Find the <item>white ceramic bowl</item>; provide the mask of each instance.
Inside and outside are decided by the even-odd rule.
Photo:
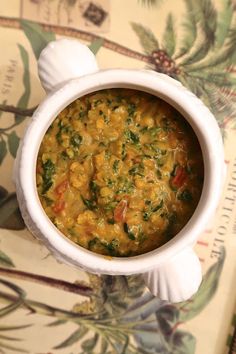
[[[147,285],[154,295],[158,295],[161,299],[177,302],[189,299],[197,290],[202,280],[200,263],[193,249],[198,237],[203,231],[209,219],[215,211],[221,192],[224,173],[224,162],[222,138],[215,118],[199,99],[191,93],[177,81],[165,75],[147,70],[132,70],[116,69],[99,71],[93,54],[86,46],[74,40],[63,39],[58,41],[52,42],[43,50],[39,59],[39,74],[42,84],[48,93],[47,97],[39,106],[34,114],[20,145],[15,166],[15,181],[20,208],[26,224],[33,234],[41,240],[57,258],[67,263],[97,274],[126,275],[143,273]],[[198,138],[202,150],[204,161],[204,182],[202,194],[198,205],[192,217],[182,230],[172,239],[163,246],[143,255],[127,258],[109,258],[92,252],[77,245],[64,236],[53,224],[46,215],[41,205],[36,188],[36,163],[38,151],[43,137],[51,123],[64,108],[77,98],[98,90],[117,87],[130,88],[144,91],[161,98],[177,109],[185,118],[193,128]]]

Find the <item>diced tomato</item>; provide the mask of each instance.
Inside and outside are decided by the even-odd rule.
[[[114,211],[114,220],[117,222],[124,222],[126,217],[127,207],[128,203],[127,200],[123,199],[118,203]]]
[[[52,207],[53,211],[57,214],[63,211],[65,207],[65,201],[61,199],[59,199],[53,207],[53,209]]]
[[[59,184],[57,186],[55,189],[56,194],[61,195],[67,190],[68,186],[68,184],[69,184],[67,179],[63,181]]]
[[[187,178],[187,174],[184,168],[180,166],[178,166],[176,170],[176,174],[175,175],[172,179],[171,181],[171,185],[176,188],[180,188],[185,182]]]

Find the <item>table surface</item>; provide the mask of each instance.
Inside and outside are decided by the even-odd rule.
[[[232,338],[234,332],[235,310],[236,219],[235,215],[236,183],[236,151],[235,147],[236,107],[236,0],[174,0],[90,0],[2,0],[0,4],[0,40],[1,44],[0,69],[0,100],[1,104],[0,121],[0,353],[20,353],[47,354],[111,353],[211,354],[234,353]],[[227,176],[221,199],[214,218],[209,223],[196,245],[196,251],[201,261],[204,277],[200,290],[191,300],[177,305],[172,305],[151,296],[146,290],[141,276],[119,277],[106,276],[98,277],[57,262],[43,245],[37,242],[26,229],[20,215],[11,177],[14,160],[19,142],[26,126],[30,121],[33,109],[45,96],[37,75],[37,59],[40,52],[50,40],[61,37],[68,37],[80,39],[95,52],[100,68],[122,67],[127,68],[147,68],[168,74],[180,81],[204,101],[214,114],[220,126],[224,139]]]

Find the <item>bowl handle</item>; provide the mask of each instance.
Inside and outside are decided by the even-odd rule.
[[[200,262],[196,254],[191,247],[187,247],[182,251],[163,264],[162,264],[153,270],[148,272],[144,274],[145,283],[153,295],[160,297],[162,300],[166,300],[174,303],[184,301],[190,298],[194,294],[196,293],[201,283],[202,277],[201,267]]]
[[[59,39],[51,42],[44,48],[39,57],[38,62],[38,72],[41,83],[46,92],[48,93],[62,86],[70,80],[98,71],[98,67],[95,56],[89,48],[85,45],[76,40],[70,39]]]

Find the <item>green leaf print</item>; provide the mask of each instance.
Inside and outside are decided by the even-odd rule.
[[[202,283],[197,293],[192,297],[190,301],[187,301],[176,305],[180,312],[179,317],[179,322],[185,322],[197,316],[205,307],[211,300],[215,294],[218,287],[220,276],[223,268],[225,257],[225,251],[223,247],[221,257],[218,262],[217,262],[211,266],[203,278]]]
[[[22,45],[18,44],[18,48],[19,48],[24,70],[23,76],[23,80],[24,90],[17,104],[17,107],[23,108],[27,108],[30,96],[31,89],[30,84],[30,80],[29,63],[29,59],[28,54],[24,47]],[[15,114],[15,120],[19,125],[23,120],[27,117],[25,117],[21,115]]]
[[[196,341],[195,337],[191,334],[187,332],[178,330],[178,331],[175,332],[172,339],[173,345],[173,346],[171,349],[171,354],[193,354],[195,353],[196,345]]]
[[[0,250],[0,266],[9,267],[15,267],[14,263],[12,261],[4,252]]]
[[[151,7],[159,5],[163,0],[137,0],[144,6],[146,6]]]
[[[0,142],[0,164],[2,163],[7,154],[7,147],[6,142],[2,139]]]
[[[169,75],[180,81],[202,100],[209,108],[215,116],[222,132],[223,137],[226,137],[226,127],[229,126],[235,130],[236,124],[236,92],[235,75],[233,69],[236,62],[236,45],[235,13],[231,0],[221,0],[221,7],[219,11],[212,0],[184,0],[186,11],[182,25],[183,27],[183,35],[181,32],[181,37],[177,38],[178,33],[172,29],[173,25],[173,11],[166,18],[166,28],[164,31],[162,39],[157,39],[151,30],[139,24],[132,24],[133,29],[137,35],[143,48],[143,51],[149,55],[149,65],[156,71]],[[154,43],[161,43],[160,48],[154,49]],[[173,40],[169,39],[174,35]],[[148,37],[148,42],[144,39]]]
[[[175,33],[174,22],[172,14],[169,14],[167,18],[166,26],[165,31],[163,37],[163,41],[162,45],[165,49],[168,55],[171,56],[173,55],[175,51],[176,41]]]
[[[19,230],[26,228],[25,227],[23,220],[19,211],[17,198],[15,193],[12,193],[7,196],[0,204],[0,228],[4,228],[8,229]]]
[[[11,154],[15,159],[17,151],[19,145],[20,139],[17,135],[15,131],[13,131],[9,134],[8,139],[8,144],[9,150]]]
[[[86,340],[81,344],[81,346],[85,351],[90,352],[94,349],[97,343],[99,337],[100,336],[96,333],[93,337]]]
[[[72,345],[73,344],[77,342],[81,339],[87,334],[88,330],[86,327],[82,326],[74,332],[65,340],[60,344],[53,348],[56,349],[60,349],[65,348]]]
[[[96,55],[100,48],[103,46],[104,40],[103,38],[100,38],[91,43],[88,47],[93,53],[95,55]]]
[[[159,44],[153,33],[147,28],[140,24],[136,23],[131,23],[131,25],[133,29],[138,36],[141,44],[147,54],[151,54],[151,53],[159,48]]]
[[[30,43],[34,53],[34,54],[37,60],[38,59],[41,52],[46,46],[48,43],[56,39],[54,33],[44,31],[40,25],[36,23],[26,20],[21,20],[21,26]]]
[[[216,37],[215,42],[215,47],[219,48],[219,49],[223,46],[224,42],[228,35],[228,33],[230,29],[231,23],[233,16],[232,5],[232,1],[230,0],[221,0],[221,5],[223,6],[223,10],[219,13],[219,18],[215,36]]]

